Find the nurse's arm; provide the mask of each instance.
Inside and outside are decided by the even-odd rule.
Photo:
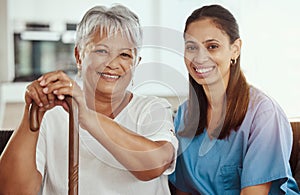
[[[259,195],[268,195],[271,185],[271,182],[266,183],[253,186],[246,187],[241,190],[241,195],[254,195],[252,194]]]
[[[190,193],[184,192],[177,189],[176,190],[176,194],[174,195],[192,195]]]

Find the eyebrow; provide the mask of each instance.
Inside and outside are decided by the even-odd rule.
[[[98,47],[96,46],[101,46],[105,47],[109,49],[109,46],[106,45],[101,43],[99,43],[94,46]],[[131,51],[135,49],[136,48],[120,48],[119,51],[123,50],[127,50]]]
[[[219,43],[219,41],[215,39],[210,39],[203,41],[202,44],[209,43],[210,42],[214,42],[214,41]],[[191,40],[187,41],[186,40],[185,44],[191,43],[194,44],[198,42],[193,41],[189,41]]]
[[[108,48],[110,48],[108,46],[104,44],[99,43],[94,45],[97,47],[98,46],[102,46]]]

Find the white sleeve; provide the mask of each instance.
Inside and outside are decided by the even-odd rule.
[[[40,127],[38,140],[36,150],[36,163],[37,169],[41,174],[44,177],[46,161],[46,145],[45,128],[45,120],[43,120]]]
[[[139,133],[144,136],[153,141],[168,141],[173,145],[174,149],[174,159],[171,165],[164,173],[166,175],[171,174],[175,169],[176,158],[177,158],[178,141],[175,135],[172,114],[171,106],[165,99],[159,98],[144,106],[144,111],[139,121]]]

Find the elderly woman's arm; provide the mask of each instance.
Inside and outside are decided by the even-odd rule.
[[[37,194],[40,188],[42,182],[42,178],[41,174],[37,171],[36,164],[36,146],[39,132],[31,132],[29,129],[28,114],[29,114],[28,110],[30,106],[26,105],[22,121],[18,129],[15,130],[10,140],[0,158],[0,194]]]
[[[123,127],[110,118],[102,114],[88,108],[82,91],[78,85],[66,75],[62,72],[54,72],[44,75],[39,80],[41,85],[47,88],[46,94],[55,93],[62,100],[64,95],[71,95],[77,103],[78,107],[78,114],[80,126],[85,129],[101,143],[111,154],[137,178],[144,181],[150,180],[161,175],[170,165],[174,159],[175,150],[172,144],[166,141],[153,141],[135,133]]]
[[[36,164],[36,147],[39,134],[39,131],[33,132],[31,131],[29,125],[29,109],[32,102],[34,102],[38,105],[40,105],[39,114],[39,119],[41,119],[47,110],[52,108],[56,105],[62,104],[62,101],[54,101],[55,97],[53,94],[46,95],[43,93],[38,81],[34,81],[29,85],[28,85],[26,90],[25,97],[25,107],[22,119],[19,127],[15,130],[8,143],[0,158],[0,194],[37,194],[40,189],[42,182],[42,176],[37,169]]]
[[[175,153],[173,145],[169,142],[165,141],[152,141],[144,137],[134,133],[121,126],[115,122],[111,119],[101,114],[97,113],[93,111],[89,111],[84,117],[90,120],[80,120],[83,121],[87,121],[86,124],[82,124],[86,130],[87,128],[91,134],[122,164],[136,177],[141,180],[145,181],[150,180],[161,175],[170,165],[174,159],[174,155]]]

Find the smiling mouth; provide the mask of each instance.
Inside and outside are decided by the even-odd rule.
[[[97,72],[98,75],[102,78],[110,80],[116,80],[120,78],[122,76],[116,75],[114,75],[105,73]]]
[[[198,68],[194,67],[194,69],[197,73],[204,74],[210,72],[215,68],[213,67]]]

